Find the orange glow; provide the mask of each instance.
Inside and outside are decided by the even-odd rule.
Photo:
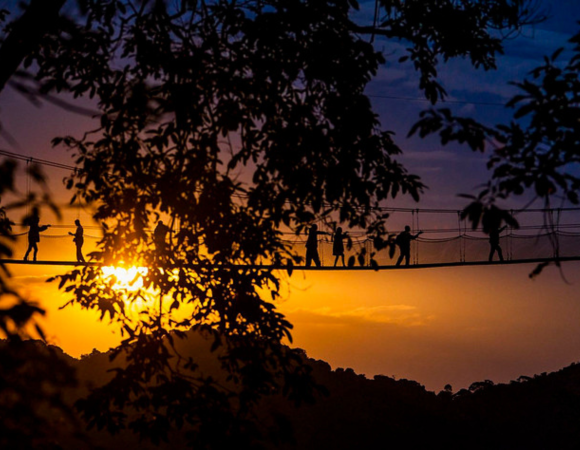
[[[134,320],[138,319],[141,312],[156,308],[156,292],[152,289],[144,289],[144,278],[148,273],[148,267],[132,266],[128,268],[119,266],[102,266],[103,277],[113,283],[111,288],[122,293],[126,307],[125,313]],[[139,292],[137,296],[127,294]]]
[[[148,271],[147,267],[139,267],[133,266],[129,268],[110,266],[104,266],[102,269],[103,275],[106,279],[114,277],[115,283],[112,287],[117,290],[124,290],[132,292],[138,291],[138,290],[143,288],[143,277],[147,275]]]
[[[569,283],[564,282],[557,268],[549,268],[533,282],[527,277],[534,265],[449,268],[370,272],[302,272],[298,270],[290,277],[281,272],[283,290],[277,307],[293,325],[291,346],[305,349],[310,357],[327,361],[334,368],[351,368],[370,377],[379,374],[418,381],[436,392],[448,383],[456,390],[485,379],[502,382],[547,371],[557,370],[577,360],[580,349],[578,286],[580,263],[569,263],[562,268]],[[46,279],[65,271],[62,267],[30,264],[12,266],[12,285],[28,298],[39,303],[48,313],[40,319],[49,341],[75,357],[91,352],[94,347],[104,352],[124,339],[118,328],[106,318],[101,321],[97,310],[83,310],[78,304],[59,309],[72,295],[58,290],[58,283],[45,283]],[[177,310],[169,310],[172,301],[169,297],[160,302],[159,294],[145,289],[147,272],[136,267],[110,268],[104,274],[115,278],[113,284],[134,289],[139,285],[144,286],[129,306],[132,316],[141,310],[163,306],[164,316],[171,313],[172,318],[189,317],[194,305],[185,303]],[[137,293],[125,291],[128,298]],[[55,251],[54,258],[65,257]],[[269,298],[269,292],[264,291],[264,299]],[[49,255],[49,248],[40,249]]]

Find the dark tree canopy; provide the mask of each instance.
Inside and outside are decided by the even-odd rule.
[[[453,142],[465,143],[474,151],[491,151],[488,167],[491,171],[491,178],[487,185],[465,210],[475,226],[481,219],[486,226],[499,219],[510,220],[508,212],[497,206],[498,200],[527,195],[530,202],[540,201],[545,208],[559,208],[567,204],[579,205],[580,178],[578,172],[580,135],[578,129],[580,110],[578,104],[580,97],[580,33],[569,40],[573,47],[573,52],[568,62],[560,62],[561,48],[544,59],[544,64],[531,71],[527,79],[513,83],[521,92],[508,101],[507,106],[514,109],[513,118],[510,123],[493,126],[485,125],[473,120],[455,116],[449,109],[427,110],[411,132],[418,133],[423,137],[435,132],[440,135],[442,144]],[[547,227],[554,226],[550,217],[546,217]],[[557,256],[558,244],[555,240],[554,245]]]
[[[354,23],[350,17],[355,0],[314,1],[288,0],[252,1],[148,1],[78,0],[76,14],[62,19],[57,26],[38,31],[25,49],[16,47],[10,35],[26,23],[23,16],[7,29],[0,50],[24,61],[25,73],[0,65],[0,73],[9,84],[30,95],[68,92],[77,97],[92,97],[99,108],[99,128],[78,137],[59,137],[53,142],[71,148],[79,170],[67,182],[74,195],[95,207],[94,218],[102,224],[104,235],[91,259],[113,265],[147,266],[143,288],[120,289],[96,267],[86,267],[57,278],[74,303],[97,311],[120,326],[125,338],[115,353],[128,363],[106,384],[77,405],[89,424],[115,432],[128,427],[153,442],[166,437],[170,427],[192,426],[191,444],[217,448],[261,439],[250,423],[252,407],[261,396],[279,391],[299,402],[310,399],[314,385],[298,354],[281,345],[292,327],[271,303],[280,295],[280,274],[257,263],[290,266],[301,260],[281,238],[282,228],[299,233],[316,220],[365,229],[379,249],[389,243],[385,221],[377,207],[387,199],[405,193],[417,200],[425,186],[395,159],[402,152],[392,139],[392,132],[383,130],[363,90],[385,59],[368,41],[373,33],[408,43],[408,57],[420,75],[419,87],[433,103],[446,94],[437,79],[437,60],[468,56],[475,67],[495,68],[495,55],[501,52],[501,31],[511,32],[532,18],[528,0],[450,1],[381,1],[375,25],[369,27]],[[178,358],[172,340],[191,328],[211,335],[227,380],[226,385],[199,372],[195,361]],[[165,219],[173,231],[165,246],[155,245],[151,232],[159,218]],[[136,318],[129,306],[152,298],[156,301]]]
[[[47,444],[54,435],[51,430],[55,423],[71,420],[70,409],[64,401],[61,390],[74,384],[73,370],[64,363],[53,349],[33,342],[30,338],[40,338],[44,340],[44,335],[38,323],[38,316],[45,314],[40,305],[25,298],[10,284],[8,267],[3,262],[0,266],[0,346],[0,448],[39,448]],[[13,224],[8,214],[25,202],[32,206],[32,211],[41,204],[53,206],[48,198],[37,197],[23,198],[16,189],[15,178],[18,168],[13,160],[5,160],[0,163],[0,201],[9,194],[14,201],[8,204],[0,202],[0,259],[10,258],[12,254],[11,245],[14,239],[11,233]],[[38,182],[40,190],[46,187],[37,166],[33,165],[29,167],[29,175]]]

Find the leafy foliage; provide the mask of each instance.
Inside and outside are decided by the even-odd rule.
[[[34,191],[27,196],[19,194],[15,186],[15,178],[18,168],[17,163],[13,160],[5,159],[0,162],[0,261],[13,256],[11,245],[15,238],[12,234],[13,223],[8,216],[8,211],[16,209],[26,204],[31,205],[31,215],[38,214],[38,209],[42,206],[47,206],[58,215],[58,210],[46,193],[46,188],[43,175],[39,168],[34,164],[27,169],[28,174],[36,183],[41,191],[45,191],[44,195],[38,196]],[[0,310],[0,337],[18,341],[30,337],[29,330],[35,328],[40,337],[44,338],[42,331],[34,322],[33,317],[44,312],[40,307],[22,297],[19,292],[11,287],[9,281],[10,273],[5,263],[0,262],[0,300],[7,306]],[[9,196],[13,201],[7,204],[1,200]]]
[[[380,0],[383,11],[378,29],[366,27],[356,27],[357,31],[364,31],[400,40],[409,44],[406,55],[400,58],[399,62],[411,61],[413,66],[420,76],[420,89],[424,91],[427,98],[434,104],[445,97],[446,91],[437,78],[437,68],[439,57],[446,61],[456,57],[468,58],[474,67],[488,70],[496,68],[496,55],[503,53],[503,39],[518,32],[523,26],[544,20],[544,14],[536,0],[460,0],[426,0],[418,1]]]
[[[310,399],[315,387],[299,357],[281,345],[290,336],[291,326],[269,300],[280,296],[280,277],[271,267],[288,267],[288,274],[300,259],[281,239],[282,227],[298,233],[315,220],[367,229],[377,248],[395,247],[377,207],[385,200],[406,193],[417,201],[424,185],[395,159],[401,152],[388,131],[383,131],[363,89],[385,60],[359,33],[377,33],[409,43],[409,55],[421,77],[419,86],[433,103],[445,95],[437,80],[437,60],[469,55],[475,67],[494,68],[494,55],[501,51],[501,36],[493,37],[494,29],[517,28],[527,13],[521,0],[382,2],[384,17],[379,26],[369,30],[352,22],[349,16],[354,0],[316,2],[295,0],[246,1],[156,1],[78,0],[80,15],[41,35],[22,58],[43,93],[63,91],[96,99],[99,108],[100,128],[79,138],[69,136],[54,140],[73,149],[79,171],[67,181],[69,189],[96,208],[94,218],[102,223],[104,235],[91,259],[111,265],[149,268],[132,286],[120,287],[93,265],[59,277],[60,287],[71,294],[71,301],[117,323],[125,338],[112,357],[123,357],[128,365],[116,371],[110,382],[76,404],[90,425],[116,432],[128,427],[153,443],[166,438],[169,428],[193,424],[197,431],[189,436],[191,445],[219,448],[234,442],[253,443],[260,440],[251,426],[252,408],[263,395],[280,392],[298,402]],[[209,334],[228,378],[226,385],[200,372],[195,361],[181,361],[173,339],[191,327]],[[169,222],[172,234],[164,246],[153,242],[151,228],[160,217]]]
[[[61,389],[75,383],[74,372],[58,356],[55,350],[28,339],[39,337],[44,341],[44,334],[37,321],[38,317],[44,314],[44,310],[35,303],[25,298],[9,284],[10,273],[4,262],[0,265],[0,448],[40,448],[52,442],[54,434],[52,428],[55,422],[74,424],[70,409],[63,400]],[[12,257],[11,243],[14,239],[12,232],[12,223],[7,214],[9,210],[19,206],[26,201],[33,206],[33,211],[41,205],[47,203],[54,208],[46,196],[38,198],[32,194],[28,199],[20,199],[14,183],[17,165],[13,160],[0,161],[0,259]],[[36,165],[29,168],[33,178],[43,187],[43,178]],[[17,200],[7,205],[1,201],[9,194]]]
[[[79,140],[67,136],[63,142],[75,150],[80,174],[69,182],[85,200],[97,205],[95,218],[108,225],[100,249],[92,258],[114,265],[129,264],[149,267],[142,289],[129,293],[118,289],[95,268],[80,269],[60,278],[80,304],[120,322],[126,337],[121,347],[130,362],[109,384],[78,404],[90,423],[115,431],[125,427],[123,409],[130,406],[141,414],[127,425],[149,440],[163,439],[168,429],[184,421],[200,425],[196,439],[209,439],[203,445],[217,445],[214,434],[203,431],[217,421],[224,424],[220,437],[238,441],[244,417],[261,395],[281,390],[300,401],[305,384],[296,381],[309,375],[290,352],[279,346],[292,327],[260,293],[267,290],[275,300],[281,284],[270,268],[232,267],[265,263],[281,264],[298,259],[281,241],[280,225],[300,232],[308,222],[335,213],[350,226],[378,225],[371,206],[400,191],[418,195],[422,185],[392,158],[400,152],[388,134],[378,130],[378,121],[362,91],[383,58],[369,45],[349,34],[346,4],[289,2],[246,8],[230,2],[216,2],[210,6],[176,12],[159,3],[138,10],[125,10],[114,4],[117,35],[111,40],[124,43],[121,54],[127,64],[119,71],[112,62],[87,65],[88,76],[67,79],[73,92],[86,89],[85,80],[96,82],[102,126],[98,133]],[[185,365],[170,371],[168,331],[191,328],[214,330],[215,345],[226,347],[220,362],[237,388],[230,392],[197,372],[195,365]],[[176,232],[163,252],[152,243],[150,228],[159,215],[167,218]],[[160,304],[135,320],[127,310],[127,304],[150,297],[146,289],[152,289]],[[58,61],[78,60],[79,49],[60,47],[49,67],[59,67]],[[109,10],[92,9],[91,20],[106,20]],[[186,378],[189,387],[176,396],[171,394]],[[204,400],[203,420],[198,405],[211,389],[213,400]],[[52,68],[39,75],[55,78],[61,74]],[[191,310],[183,319],[174,319],[185,306]],[[99,42],[109,46],[109,34]],[[179,407],[191,397],[190,407]],[[108,50],[100,54],[116,57]],[[151,414],[161,408],[165,414]]]
[[[509,125],[485,126],[473,120],[456,117],[447,109],[426,111],[411,131],[422,136],[438,132],[443,144],[453,141],[468,144],[473,151],[481,151],[490,146],[493,150],[487,166],[492,170],[491,180],[482,192],[464,212],[476,226],[482,214],[494,215],[510,223],[509,214],[495,206],[496,200],[530,193],[543,201],[545,207],[568,202],[576,206],[579,202],[578,193],[580,186],[580,179],[577,173],[579,158],[577,148],[580,138],[577,125],[580,118],[579,98],[580,92],[579,64],[580,58],[580,33],[570,40],[575,45],[574,52],[569,62],[562,64],[557,60],[563,49],[544,59],[544,64],[530,72],[529,79],[514,83],[522,92],[510,100],[506,106],[515,108],[513,120]],[[547,227],[552,225],[547,217]]]

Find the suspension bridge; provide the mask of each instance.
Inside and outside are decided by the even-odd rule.
[[[410,266],[396,266],[398,249],[392,259],[388,249],[376,252],[373,248],[372,241],[364,232],[346,230],[349,234],[349,244],[345,246],[345,259],[355,256],[356,264],[345,267],[334,267],[331,230],[322,228],[328,235],[319,240],[319,253],[322,265],[318,267],[293,266],[293,270],[367,270],[418,269],[442,267],[477,266],[496,264],[505,265],[573,261],[580,261],[580,208],[527,209],[510,211],[520,224],[518,228],[507,228],[500,234],[500,246],[503,251],[504,261],[499,261],[496,253],[493,262],[489,260],[490,247],[489,238],[481,229],[472,229],[471,224],[461,218],[461,210],[449,209],[405,208],[383,207],[380,212],[390,214],[387,222],[390,233],[397,234],[409,225],[412,234],[422,231],[421,235],[412,241]],[[75,217],[64,217],[64,223],[54,224],[46,231],[40,234],[38,261],[22,261],[27,244],[27,227],[20,225],[13,226],[14,235],[17,239],[14,248],[14,259],[1,259],[0,264],[28,264],[66,266],[99,264],[93,262],[79,263],[71,260],[75,255],[75,247],[69,232],[74,233],[76,227],[72,223],[75,218],[80,218],[85,230],[85,243],[83,251],[86,255],[96,248],[96,243],[101,237],[101,227],[91,225],[90,213],[85,211],[82,218],[78,209]],[[41,159],[27,157],[0,150],[0,155],[23,160],[28,164],[35,163],[57,170],[76,170],[72,166]],[[283,239],[292,246],[296,254],[304,256],[307,236],[284,232]],[[27,179],[22,181],[26,183],[28,195],[31,182]],[[56,259],[49,255],[60,255]]]

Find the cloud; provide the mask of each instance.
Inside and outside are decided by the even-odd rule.
[[[423,326],[432,321],[434,317],[422,314],[415,306],[400,304],[402,305],[392,305],[369,307],[361,307],[353,309],[340,311],[334,310],[330,308],[321,308],[310,311],[302,309],[286,312],[293,323],[298,323],[315,325],[336,326],[356,326],[378,324],[388,324],[409,327]]]
[[[456,161],[462,155],[455,152],[445,150],[423,151],[413,151],[407,150],[404,155],[405,160],[423,161],[421,162],[434,161]]]
[[[484,169],[484,165],[487,160],[487,156],[461,149],[458,150],[405,150],[405,153],[399,157],[400,161],[408,167],[412,172],[420,174],[433,173],[438,173],[452,167],[459,165],[463,167],[467,164],[481,165]],[[472,180],[472,174],[469,179]]]
[[[516,40],[506,42],[506,56],[524,60],[529,60],[542,61],[544,56],[552,55],[554,51],[561,47],[565,47],[569,50],[573,47],[568,41],[573,35],[572,33],[552,30],[539,27],[535,27]]]
[[[422,174],[433,173],[438,173],[443,171],[444,170],[442,167],[438,166],[432,166],[428,167],[416,166],[414,169],[415,172],[420,175]]]
[[[15,276],[10,279],[17,283],[24,286],[25,285],[34,284],[36,283],[45,284],[47,279],[51,277],[51,275],[47,274],[46,275],[30,276]]]
[[[27,276],[18,276],[10,278],[10,283],[11,287],[30,300],[35,301],[44,301],[59,294],[57,283],[47,283],[47,279],[52,275],[45,274],[47,275]]]
[[[439,78],[448,94],[448,100],[475,102],[461,106],[459,113],[464,115],[485,117],[506,112],[502,105],[518,93],[518,89],[509,82],[524,80],[531,70],[542,64],[545,55],[552,55],[554,51],[560,47],[565,46],[567,50],[558,59],[563,63],[571,57],[570,45],[566,41],[571,37],[570,33],[538,28],[528,31],[517,39],[505,41],[505,55],[497,55],[497,70],[475,70],[468,59],[458,58],[439,65],[437,69]],[[405,43],[388,41],[377,39],[376,48],[382,51],[388,62],[380,67],[378,72],[367,88],[367,94],[386,97],[374,101],[377,103],[388,102],[390,108],[403,108],[402,99],[407,98],[406,103],[414,102],[410,99],[422,100],[424,95],[418,89],[419,81],[418,74],[411,63],[399,64],[395,61],[407,52]],[[429,104],[416,103],[418,109],[428,108]],[[449,104],[439,104],[456,110],[459,105]]]
[[[380,83],[393,83],[397,81],[403,80],[407,81],[410,75],[409,71],[401,67],[397,67],[389,66],[391,67],[380,66],[376,76],[372,79],[373,86]]]

